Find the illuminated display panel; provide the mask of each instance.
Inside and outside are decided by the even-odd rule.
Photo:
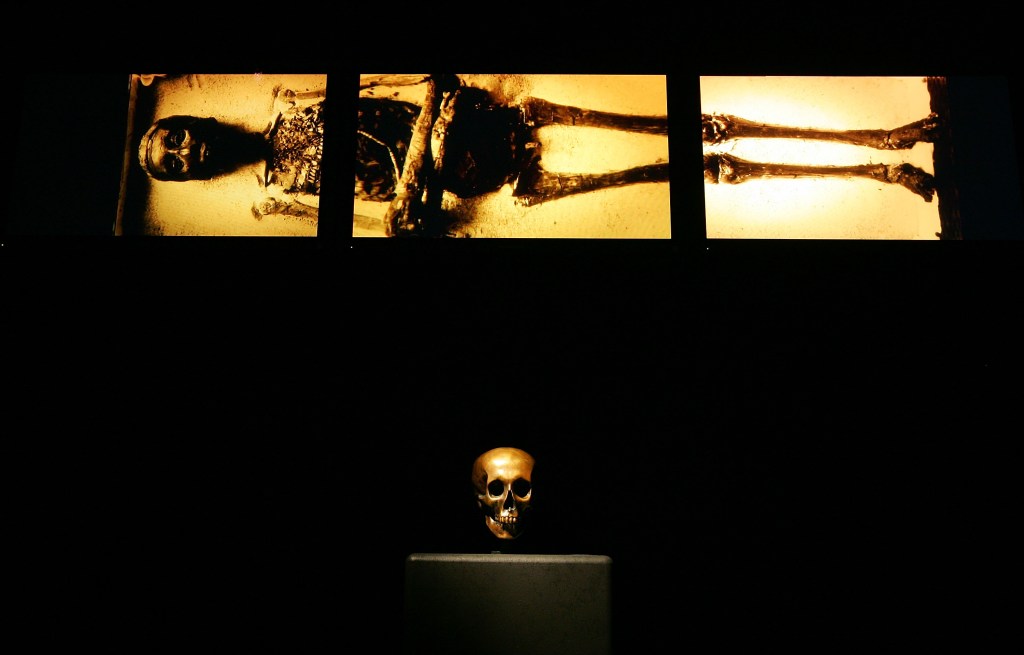
[[[936,240],[944,230],[940,210],[955,218],[955,190],[942,187],[943,179],[936,172],[937,150],[949,142],[942,123],[941,99],[934,96],[936,85],[921,77],[762,77],[721,76],[700,78],[701,114],[707,127],[708,116],[727,116],[759,126],[772,125],[773,131],[745,125],[715,144],[704,134],[706,230],[709,238],[738,239],[853,239]],[[881,134],[908,125],[906,132],[922,139],[895,147]],[[927,119],[938,108],[939,120]],[[943,238],[958,238],[949,229]],[[735,170],[733,184],[727,179]]]
[[[408,74],[364,74],[360,79],[352,236],[356,237],[533,238],[671,239],[668,157],[667,77],[663,75],[456,75],[432,77]]]
[[[118,235],[191,236],[317,236],[319,223],[320,169],[324,144],[324,110],[328,76],[316,74],[256,74],[231,74],[130,75],[129,123],[120,196],[114,232]]]

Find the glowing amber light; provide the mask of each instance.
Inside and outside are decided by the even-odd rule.
[[[707,237],[712,238],[833,239],[936,239],[940,228],[938,202],[930,202],[901,185],[846,173],[841,175],[791,176],[779,175],[735,184],[704,184]],[[919,121],[930,114],[930,98],[924,77],[701,77],[701,111],[705,114],[725,113],[759,123],[842,132],[892,129]],[[877,177],[884,165],[892,176],[898,173],[896,167],[907,164],[927,174],[934,174],[933,143],[921,142],[908,149],[885,150],[857,144],[804,138],[743,138],[705,146],[705,153],[723,153],[746,161],[798,166],[854,168],[872,166]]]

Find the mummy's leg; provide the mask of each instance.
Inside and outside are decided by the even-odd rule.
[[[532,127],[541,127],[549,125],[557,125],[595,127],[651,134],[668,135],[668,116],[642,116],[590,110],[566,105],[562,105],[535,98],[526,98],[520,106],[525,124]]]
[[[806,177],[863,177],[890,184],[896,184],[906,188],[930,202],[935,192],[935,181],[932,175],[916,167],[906,163],[897,165],[877,164],[845,166],[815,166],[759,163],[751,162],[726,154],[710,154],[704,156],[704,181],[711,183],[738,184],[751,179],[758,178],[785,177],[789,178]]]
[[[924,119],[890,130],[828,130],[808,128],[798,128],[759,123],[726,114],[702,114],[702,130],[704,143],[715,144],[738,138],[780,138],[822,140],[852,144],[883,150],[896,150],[909,149],[919,142],[934,142],[940,133],[942,121],[938,114],[932,113]]]
[[[669,180],[669,167],[667,163],[663,163],[636,167],[603,174],[554,173],[546,171],[535,165],[529,167],[520,175],[513,193],[520,205],[531,206],[559,198],[580,193],[613,187],[649,182],[665,182]]]

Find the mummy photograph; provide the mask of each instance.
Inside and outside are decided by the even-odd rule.
[[[706,226],[708,238],[753,239],[855,239],[932,240],[957,237],[955,228],[955,191],[944,187],[939,169],[949,142],[942,78],[898,77],[701,77],[700,82]]]
[[[116,235],[193,236],[318,236],[327,75],[272,74],[131,74],[128,139],[115,227]]]
[[[353,237],[669,239],[671,235],[668,147],[667,77],[662,75],[454,75],[368,74],[360,75],[355,162]]]

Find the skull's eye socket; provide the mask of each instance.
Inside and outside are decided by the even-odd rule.
[[[173,148],[180,148],[186,140],[187,136],[187,132],[181,128],[168,134],[165,140],[166,145]]]
[[[488,484],[487,491],[490,496],[500,496],[504,491],[504,483],[499,480],[493,480]]]
[[[519,478],[512,485],[512,491],[514,495],[521,498],[527,496],[531,490],[531,485],[529,481]]]
[[[163,161],[163,166],[165,170],[171,173],[180,173],[185,169],[184,163],[180,158],[174,155],[167,155]]]

